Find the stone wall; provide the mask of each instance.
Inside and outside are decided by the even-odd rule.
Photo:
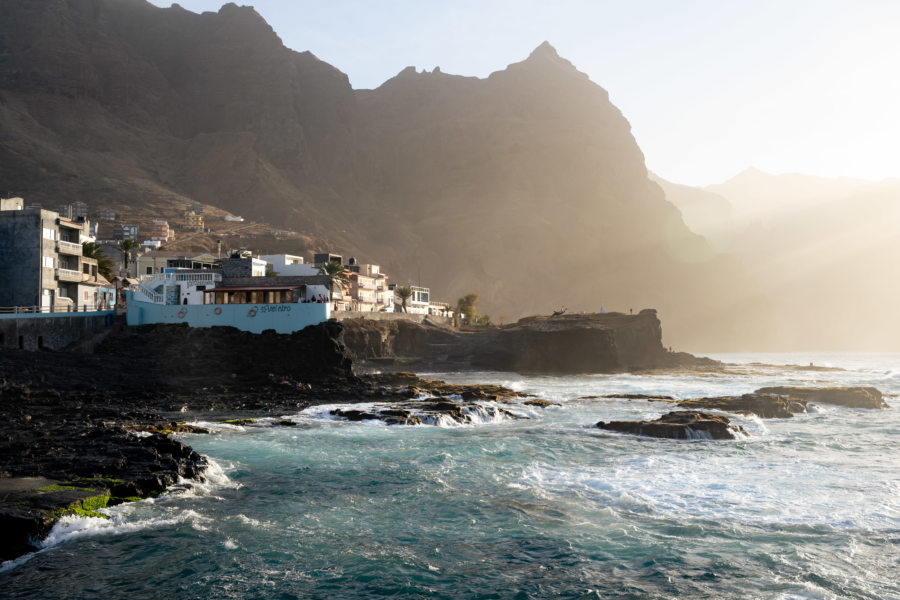
[[[440,316],[397,312],[380,312],[358,311],[333,311],[330,317],[340,321],[351,319],[363,319],[375,321],[410,321],[418,323],[423,323],[426,319],[432,323],[445,324],[447,325],[452,324],[452,318]]]
[[[0,315],[0,347],[19,348],[32,351],[42,349],[59,350],[99,332],[112,325],[114,312],[105,312],[13,315],[7,314]]]

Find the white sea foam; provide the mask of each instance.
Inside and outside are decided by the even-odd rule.
[[[104,509],[104,513],[109,514],[110,518],[66,516],[59,519],[54,525],[47,537],[40,542],[40,548],[45,549],[73,540],[104,535],[120,535],[148,529],[155,529],[173,526],[177,524],[195,520],[209,520],[193,510],[187,510],[171,516],[154,515],[145,518],[131,519],[130,511],[118,511],[114,509]]]
[[[301,418],[310,419],[318,421],[345,421],[340,417],[330,413],[335,410],[355,410],[367,412],[373,412],[384,406],[380,404],[371,402],[362,403],[325,404],[308,407],[296,415],[288,416],[288,418]],[[358,421],[357,423],[370,423],[377,420]]]
[[[247,430],[244,426],[220,422],[196,421],[189,424],[191,425],[206,428],[212,433],[235,432],[244,432]]]
[[[195,511],[165,508],[166,503],[176,498],[209,496],[215,499],[214,490],[225,487],[236,488],[240,485],[233,483],[218,463],[207,458],[208,466],[204,474],[206,482],[181,479],[164,494],[159,497],[121,504],[97,510],[110,518],[65,515],[56,521],[48,535],[37,544],[39,550],[0,564],[0,573],[13,569],[27,562],[36,555],[69,541],[106,535],[121,535],[149,529],[165,528],[189,521],[198,529],[207,529],[200,523],[211,520]],[[180,511],[172,515],[173,510]]]

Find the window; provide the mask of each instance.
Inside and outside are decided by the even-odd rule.
[[[153,267],[151,266],[147,266],[146,269],[146,274],[149,275],[153,274]]]
[[[46,257],[42,257],[42,266],[45,268],[54,268],[55,264],[53,263],[55,262],[53,257],[49,257],[45,256]]]
[[[57,236],[57,232],[53,229],[43,228],[43,238],[49,240],[56,240]]]

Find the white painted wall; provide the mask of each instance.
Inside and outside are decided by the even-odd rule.
[[[319,274],[318,268],[311,264],[299,263],[292,262],[292,259],[301,258],[293,255],[279,254],[281,255],[264,255],[259,258],[272,264],[273,271],[280,276],[307,276]]]

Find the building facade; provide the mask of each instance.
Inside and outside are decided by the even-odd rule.
[[[136,276],[140,277],[162,273],[168,268],[207,269],[217,267],[217,259],[210,254],[201,254],[190,256],[174,251],[150,251],[137,257],[136,262]]]
[[[137,225],[133,224],[123,224],[113,227],[113,239],[119,241],[127,239],[137,241],[139,233],[139,229]]]
[[[83,256],[82,242],[90,240],[89,221],[68,219],[55,212],[41,209],[22,209],[22,203],[5,200],[0,203],[0,307],[32,307],[36,311],[46,312],[98,310],[115,304],[115,288],[99,274],[97,260]]]
[[[165,242],[174,239],[174,231],[170,228],[168,222],[165,220],[159,219],[155,219],[151,221],[150,239]]]
[[[183,228],[186,230],[191,231],[202,231],[205,227],[203,214],[199,214],[192,210],[189,210],[185,212]]]

